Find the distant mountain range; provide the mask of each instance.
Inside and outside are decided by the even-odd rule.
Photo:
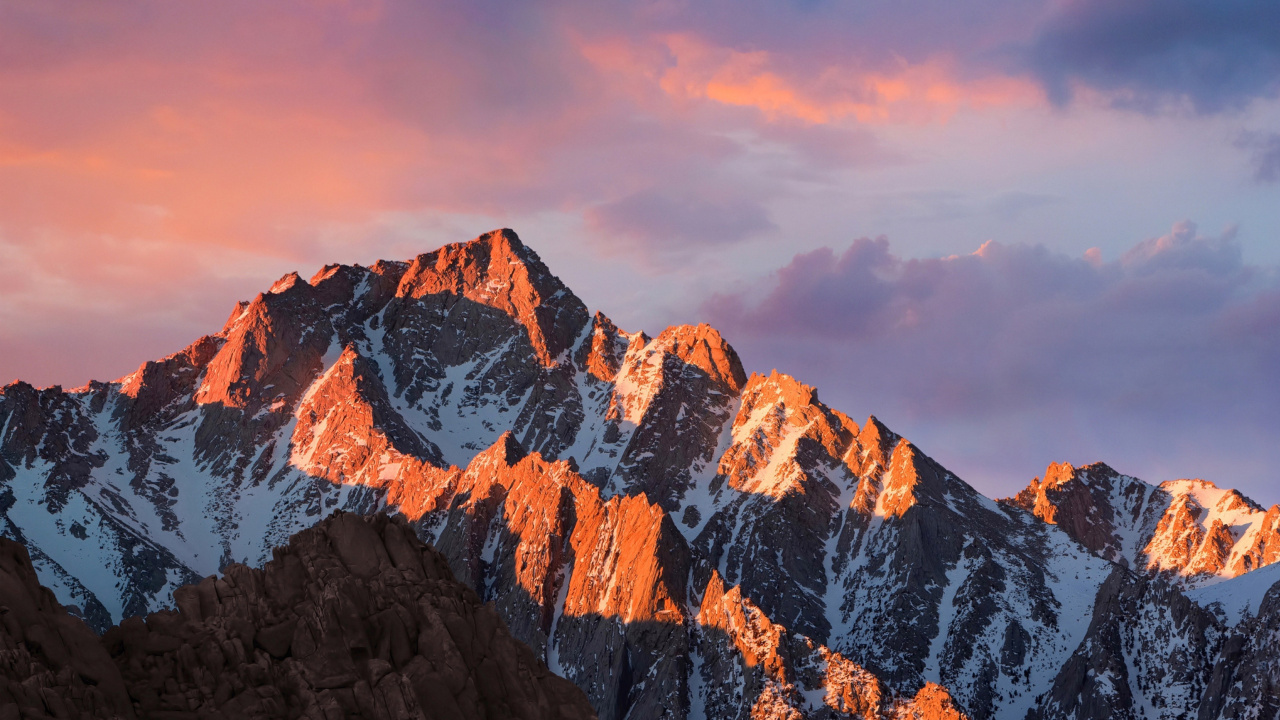
[[[400,262],[327,266],[308,281],[293,273],[234,310],[222,330],[118,380],[68,391],[16,382],[0,389],[0,528],[26,546],[41,581],[97,630],[173,604],[175,589],[240,563],[262,566],[287,539],[333,513],[397,512],[554,672],[575,683],[605,720],[659,718],[1271,718],[1280,707],[1280,512],[1199,479],[1150,485],[1099,463],[1080,468],[1056,463],[1013,499],[989,500],[872,416],[861,423],[820,402],[817,391],[782,373],[747,376],[733,348],[710,326],[675,326],[655,336],[625,332],[587,307],[508,229]]]

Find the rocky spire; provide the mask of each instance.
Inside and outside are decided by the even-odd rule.
[[[427,295],[447,294],[458,299],[465,299],[497,309],[514,319],[528,331],[530,342],[543,363],[551,364],[570,348],[589,319],[586,308],[541,261],[535,252],[525,246],[511,229],[502,229],[486,233],[467,243],[448,245],[434,252],[418,256],[410,264],[397,289],[397,297],[420,298]]]

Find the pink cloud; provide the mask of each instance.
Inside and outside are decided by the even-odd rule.
[[[1190,223],[1180,223],[1168,234],[1139,243],[1120,259],[1104,263],[1096,252],[1076,259],[1036,246],[987,243],[971,255],[911,260],[894,255],[886,239],[860,239],[842,251],[825,248],[799,255],[776,272],[770,289],[718,296],[703,308],[754,370],[785,368],[822,389],[825,401],[855,414],[874,412],[902,432],[911,433],[940,460],[959,471],[978,473],[971,481],[1015,489],[1050,459],[1104,460],[1155,480],[1191,474],[1249,486],[1262,501],[1275,502],[1270,469],[1280,457],[1266,442],[1240,454],[1240,442],[1280,431],[1280,386],[1273,369],[1280,364],[1280,344],[1272,331],[1280,317],[1280,269],[1245,264],[1233,232],[1202,237]]]
[[[353,0],[179,4],[149,0],[108,3],[8,4],[0,12],[0,372],[69,383],[123,372],[217,327],[232,303],[286,270],[425,249],[420,225],[453,216],[477,217],[486,224],[447,236],[454,241],[520,214],[562,213],[595,234],[580,254],[589,259],[623,250],[650,261],[696,246],[729,247],[773,233],[775,204],[788,200],[798,184],[818,185],[847,170],[901,162],[900,152],[881,143],[881,132],[897,124],[941,124],[957,113],[1042,104],[1040,89],[988,57],[1030,29],[1040,10],[1020,2],[932,3],[927,11],[880,4],[852,10],[821,4],[805,8],[760,3],[648,4],[630,7],[589,4],[411,3]],[[41,349],[51,327],[96,338],[92,353]],[[938,267],[895,260],[891,272],[935,274]],[[925,322],[929,308],[920,304],[894,322]],[[845,258],[812,257],[816,272]],[[126,330],[95,334],[95,325],[110,322]],[[394,220],[408,215],[421,221],[407,230]],[[905,304],[910,296],[885,296],[883,302]]]

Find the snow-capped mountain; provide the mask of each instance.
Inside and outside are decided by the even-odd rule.
[[[1230,718],[1249,701],[1276,697],[1280,671],[1239,635],[1276,612],[1260,599],[1245,621],[1184,591],[1273,562],[1277,518],[1231,492],[1186,482],[1158,489],[1100,466],[1057,466],[1011,502],[988,499],[873,417],[860,423],[821,402],[816,391],[781,373],[748,376],[725,338],[705,324],[629,334],[584,306],[512,232],[504,229],[403,262],[325,267],[308,282],[293,273],[233,311],[222,331],[118,381],[67,391],[12,383],[0,393],[0,510],[5,534],[26,542],[43,582],[97,626],[168,604],[174,589],[236,562],[260,565],[278,544],[333,511],[397,510],[448,558],[456,576],[495,606],[513,634],[584,691],[601,718],[701,717],[1184,717],[1210,707]]]
[[[1185,588],[1204,586],[1235,577],[1280,560],[1280,504],[1267,510],[1235,490],[1222,488],[1202,479],[1166,481],[1155,487],[1098,463],[1080,468],[1056,463],[1049,466],[1043,480],[1037,478],[1010,502],[1059,527],[1097,555],[1139,570],[1163,575]]]

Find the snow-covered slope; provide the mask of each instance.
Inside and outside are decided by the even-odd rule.
[[[1273,564],[1241,576],[1218,583],[1187,591],[1186,595],[1200,605],[1220,614],[1227,626],[1234,627],[1247,617],[1257,616],[1268,591],[1280,584],[1280,564]]]

